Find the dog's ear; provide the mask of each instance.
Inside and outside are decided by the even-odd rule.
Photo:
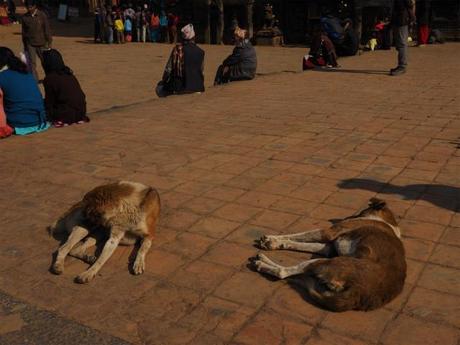
[[[376,198],[371,198],[369,201],[369,207],[375,210],[380,210],[382,209],[386,206],[386,202],[383,200]]]

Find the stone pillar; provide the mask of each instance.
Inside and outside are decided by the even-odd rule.
[[[362,0],[355,0],[353,6],[354,26],[355,31],[357,35],[359,42],[361,45],[362,29],[362,11],[363,9]]]
[[[253,12],[255,0],[247,0],[247,12],[246,10],[247,16],[247,20],[248,26],[247,31],[248,29],[249,38],[252,38],[254,34],[253,16]]]

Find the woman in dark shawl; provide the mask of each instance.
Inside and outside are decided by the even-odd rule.
[[[205,54],[203,50],[197,46],[194,40],[195,36],[195,32],[192,24],[188,24],[182,28],[182,42],[175,46],[166,65],[162,80],[157,84],[156,92],[159,97],[165,97],[174,94],[199,93],[205,91],[204,84],[204,76],[203,72],[204,66],[204,58]]]
[[[51,49],[43,52],[43,66],[46,76],[43,82],[45,90],[45,105],[48,118],[57,128],[75,123],[80,123],[89,122],[89,118],[86,115],[86,97],[72,71],[69,67],[66,66],[60,53],[56,49]]]

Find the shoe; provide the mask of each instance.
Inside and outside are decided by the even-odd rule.
[[[390,70],[390,75],[394,76],[398,76],[403,74],[406,73],[406,69],[403,67],[397,67],[397,68]]]

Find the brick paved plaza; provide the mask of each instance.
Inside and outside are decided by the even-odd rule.
[[[85,37],[55,37],[55,44],[79,78],[87,95],[92,123],[1,140],[0,199],[2,219],[0,246],[0,344],[303,344],[460,345],[460,141],[460,91],[459,43],[410,49],[410,71],[402,77],[390,77],[385,74],[395,63],[395,51],[379,51],[341,60],[341,70],[299,72],[304,48],[258,48],[261,74],[254,81],[207,89],[204,94],[157,99],[153,92],[169,53],[170,45],[90,45]],[[252,242],[262,234],[298,232],[329,225],[329,220],[351,215],[374,196],[386,199],[401,221],[408,266],[405,290],[396,300],[378,311],[331,313],[309,304],[291,282],[271,280],[247,268],[248,258],[259,252]],[[146,274],[133,277],[127,269],[132,247],[119,247],[94,281],[87,285],[74,284],[73,278],[88,266],[68,257],[65,274],[57,277],[49,272],[53,253],[60,244],[46,233],[46,227],[90,188],[117,179],[134,180],[157,187],[163,202],[162,216],[155,243],[147,257]],[[233,49],[227,46],[206,46],[206,83],[210,87],[218,62]],[[269,252],[270,257],[286,265],[309,257],[303,253]],[[18,27],[0,33],[1,44],[19,50]]]

